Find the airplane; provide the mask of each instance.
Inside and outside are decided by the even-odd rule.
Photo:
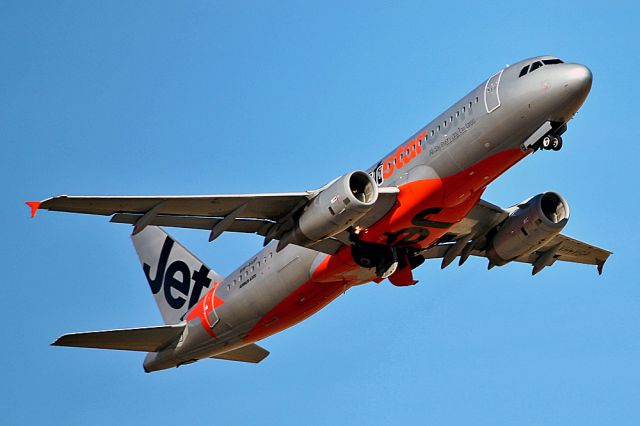
[[[39,209],[110,216],[112,222],[133,225],[132,240],[165,324],[161,326],[66,334],[57,339],[52,345],[148,352],[143,364],[144,372],[158,371],[210,358],[259,363],[270,353],[255,343],[299,323],[327,305],[352,286],[387,280],[397,287],[417,284],[412,271],[427,259],[441,259],[442,269],[457,259],[460,266],[471,256],[486,257],[489,269],[513,262],[530,263],[534,275],[558,261],[596,265],[599,274],[611,252],[561,234],[571,214],[567,200],[556,192],[546,191],[504,209],[480,198],[488,185],[512,166],[534,152],[561,150],[567,125],[581,107],[592,87],[592,73],[585,65],[564,62],[557,56],[538,56],[518,62],[497,72],[366,170],[350,171],[316,190],[282,193],[185,196],[58,196],[29,203],[32,218]],[[264,238],[264,248],[224,278],[171,237],[162,227],[208,230],[210,242],[225,232],[254,233]]]

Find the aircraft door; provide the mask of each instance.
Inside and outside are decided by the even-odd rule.
[[[215,326],[219,323],[220,319],[216,311],[216,307],[220,304],[215,294],[220,284],[216,282],[213,285],[213,289],[206,294],[203,302],[204,317],[210,329],[213,330]]]
[[[485,86],[484,95],[484,100],[487,113],[490,113],[499,107],[500,107],[499,88],[500,81],[503,70],[497,73],[488,80]]]

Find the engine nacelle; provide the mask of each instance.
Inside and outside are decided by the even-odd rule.
[[[564,228],[569,218],[569,206],[565,199],[557,193],[551,192],[546,192],[535,196],[515,208],[501,226],[490,242],[486,252],[487,256],[492,264],[499,266],[503,265],[516,258],[533,252],[546,244]]]
[[[335,180],[317,194],[305,208],[300,216],[294,229],[288,232],[280,238],[281,246],[291,243],[307,246],[342,232],[370,211],[378,198],[378,189],[376,183],[370,175],[362,171],[354,171]]]

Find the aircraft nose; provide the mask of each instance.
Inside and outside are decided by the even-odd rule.
[[[581,64],[566,64],[565,79],[565,88],[573,95],[584,99],[588,94],[592,85],[592,74],[588,67]]]

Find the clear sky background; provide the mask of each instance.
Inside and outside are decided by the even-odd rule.
[[[554,425],[640,424],[640,331],[638,127],[639,14],[636,2],[467,2],[362,2],[72,1],[41,2],[0,0],[0,177],[2,192],[2,349],[0,353],[0,404],[2,424],[421,424]],[[144,354],[50,347],[49,343],[66,332],[155,325],[162,322],[129,240],[130,228],[99,217],[42,212],[32,221],[23,202],[61,194],[86,195],[195,194],[294,191],[316,188],[347,171],[366,168],[504,65],[544,53],[589,65],[595,77],[592,92],[566,133],[563,151],[535,153],[503,176],[486,191],[484,198],[507,207],[547,189],[561,192],[571,204],[572,216],[565,233],[614,251],[601,278],[593,267],[557,264],[532,278],[528,266],[516,264],[488,271],[480,258],[441,271],[437,261],[427,262],[416,272],[420,284],[407,288],[371,284],[352,289],[311,319],[260,343],[272,354],[259,366],[211,360],[148,375],[141,370]],[[217,271],[226,275],[262,246],[259,236],[226,235],[208,245],[205,231],[173,232]]]

